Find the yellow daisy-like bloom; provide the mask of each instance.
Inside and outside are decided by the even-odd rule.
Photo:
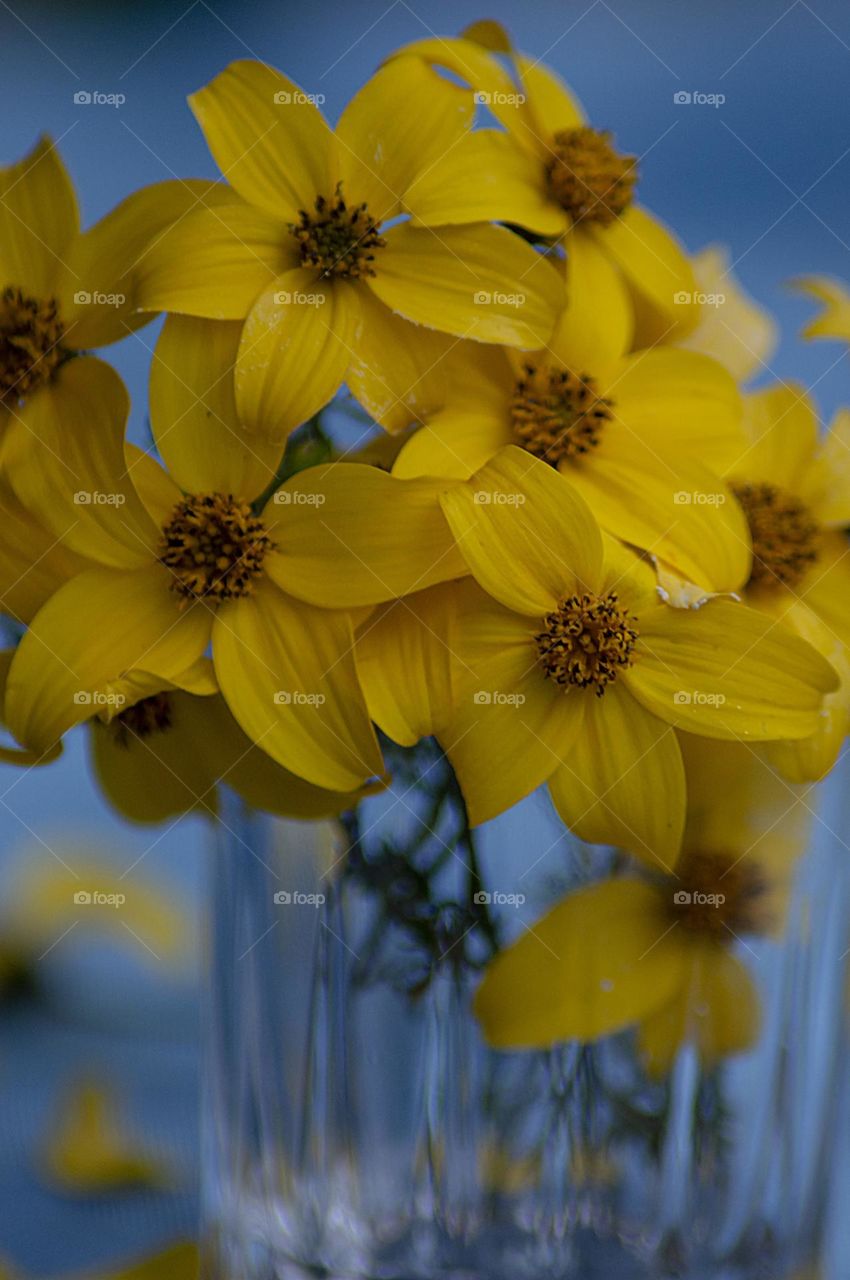
[[[604,528],[712,591],[735,591],[747,580],[751,563],[745,522],[718,474],[745,450],[741,400],[732,376],[710,357],[665,346],[628,354],[632,336],[632,310],[620,278],[593,242],[576,246],[567,263],[566,289],[574,304],[565,311],[546,349],[533,353],[503,352],[500,370],[471,359],[449,389],[446,406],[406,442],[393,468],[398,477],[441,475],[465,479],[504,446],[513,443],[562,472],[581,493]]]
[[[235,62],[189,100],[209,146],[230,186],[228,202],[187,216],[152,249],[145,262],[140,293],[144,307],[212,318],[245,320],[235,387],[244,425],[278,442],[328,402],[348,375],[354,393],[386,424],[394,427],[393,407],[407,396],[415,404],[417,380],[434,361],[433,343],[416,325],[493,343],[535,348],[551,334],[561,301],[555,271],[520,237],[487,221],[508,214],[513,176],[486,171],[476,155],[470,128],[474,109],[471,93],[437,75],[419,59],[409,58],[381,69],[351,101],[333,132],[310,97],[275,69],[257,62]],[[459,167],[452,180],[433,176],[449,155]],[[479,201],[481,188],[491,193],[486,210]],[[419,210],[417,200],[428,200],[429,211]]]
[[[805,847],[808,807],[745,745],[706,742],[685,736],[682,741],[687,768],[689,807],[683,854],[675,875],[651,880],[625,876],[607,879],[567,896],[493,961],[476,996],[476,1010],[490,1042],[500,1048],[539,1048],[568,1038],[590,1041],[636,1025],[643,1060],[655,1075],[668,1070],[680,1045],[693,1041],[706,1065],[755,1043],[761,1023],[758,994],[745,964],[736,953],[737,942],[782,931],[793,863]]]
[[[54,144],[46,137],[19,163],[0,169],[0,425],[6,433],[12,430],[32,445],[39,440],[39,416],[47,413],[62,414],[69,389],[64,376],[69,359],[83,350],[115,342],[151,319],[137,310],[135,266],[150,241],[202,199],[215,200],[215,187],[211,182],[166,182],[135,193],[89,230],[82,233],[73,185]],[[90,370],[95,362],[87,358],[82,367]]]
[[[745,594],[749,604],[778,619],[816,646],[842,675],[841,688],[827,696],[816,734],[805,740],[772,747],[773,758],[794,782],[824,777],[836,759],[850,726],[850,543],[844,531],[850,526],[850,411],[840,410],[822,441],[819,437],[817,412],[802,387],[782,383],[752,394],[746,398],[745,427],[750,445],[728,475],[730,485],[746,517],[753,548],[753,563]]]
[[[694,298],[695,280],[687,255],[661,223],[634,201],[639,177],[639,158],[620,152],[609,132],[592,127],[569,88],[541,62],[515,52],[509,61],[515,76],[499,58],[472,39],[431,38],[403,47],[398,53],[406,59],[415,54],[428,63],[445,67],[474,88],[478,99],[504,128],[504,134],[483,135],[478,147],[512,184],[513,207],[503,216],[544,237],[562,239],[568,256],[576,244],[595,243],[622,273],[634,300],[641,346],[676,332],[684,333],[698,321],[700,307]],[[439,164],[431,182],[440,178]]]
[[[803,328],[802,335],[808,339],[818,338],[850,342],[850,291],[843,281],[829,277],[814,276],[800,278],[792,283],[797,291],[822,303],[822,311]]]
[[[561,818],[584,840],[627,848],[656,865],[668,867],[678,855],[685,813],[685,781],[675,724],[712,738],[764,740],[805,737],[816,730],[823,696],[839,682],[833,668],[812,647],[760,613],[730,600],[712,600],[697,610],[673,609],[659,602],[652,569],[602,533],[582,497],[552,469],[509,446],[470,479],[442,494],[443,508],[471,572],[483,590],[465,602],[447,639],[458,671],[454,707],[441,738],[456,771],[474,825],[496,816],[546,781]]]

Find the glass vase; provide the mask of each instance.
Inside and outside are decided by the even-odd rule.
[[[216,833],[213,861],[204,1113],[204,1263],[207,1280],[276,1280],[319,1275],[357,1280],[510,1280],[570,1277],[636,1280],[673,1275],[695,1280],[791,1280],[817,1254],[830,1166],[844,1016],[850,861],[846,845],[846,783],[840,768],[805,800],[816,816],[807,850],[796,866],[782,936],[732,942],[755,982],[761,1007],[760,1028],[748,1050],[708,1064],[687,1036],[663,1076],[646,1072],[630,1029],[586,1043],[566,1041],[541,1050],[497,1051],[484,1042],[472,997],[493,949],[524,933],[566,890],[600,880],[618,866],[617,852],[585,845],[563,830],[544,796],[533,796],[472,838],[452,773],[438,749],[426,747],[389,790],[338,821],[306,824],[268,818],[229,800]]]

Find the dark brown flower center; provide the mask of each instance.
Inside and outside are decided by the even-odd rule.
[[[584,688],[593,687],[597,696],[602,696],[607,685],[615,680],[619,671],[632,665],[634,647],[639,634],[634,624],[638,621],[619,605],[617,593],[611,592],[604,596],[589,593],[569,597],[544,618],[544,629],[534,637],[537,648],[539,662],[546,676],[566,691],[571,687]]]
[[[374,275],[375,250],[385,247],[386,241],[379,235],[379,224],[371,218],[365,203],[352,207],[346,204],[339,184],[332,202],[321,196],[316,199],[314,212],[299,211],[299,223],[290,225],[290,229],[299,246],[302,264],[318,270],[320,279],[345,278],[357,278]]]
[[[261,519],[255,516],[250,506],[229,495],[218,493],[190,495],[176,505],[170,519],[163,529],[159,559],[172,573],[172,589],[188,601],[207,598],[216,604],[251,594],[255,580],[262,571],[265,556],[274,546]]]
[[[605,225],[614,222],[630,205],[637,180],[637,157],[620,155],[611,144],[611,133],[584,126],[556,132],[552,145],[553,154],[547,165],[549,187],[553,196],[570,215],[574,222],[594,222]]]
[[[690,931],[729,941],[729,934],[765,933],[771,925],[766,899],[768,885],[759,869],[746,860],[715,853],[697,853],[687,857],[671,895],[670,911],[676,922]]]
[[[511,413],[513,433],[516,443],[538,458],[556,467],[563,461],[574,461],[598,445],[605,426],[612,418],[613,401],[599,395],[594,379],[586,374],[578,375],[568,370],[538,367],[526,363],[522,377],[517,382],[511,402]]]
[[[753,563],[749,585],[774,587],[785,586],[793,588],[799,585],[818,557],[819,527],[804,503],[771,483],[732,484],[734,494],[743,508],[749,526],[753,548]]]
[[[122,746],[128,746],[132,738],[146,738],[156,733],[160,733],[170,729],[172,722],[172,708],[169,693],[164,692],[142,699],[124,710],[110,722],[116,739]]]
[[[56,368],[66,355],[61,344],[64,331],[58,313],[58,305],[55,299],[39,300],[24,293],[22,289],[9,285],[0,294],[0,400],[10,404],[23,400],[28,393],[49,380]]]

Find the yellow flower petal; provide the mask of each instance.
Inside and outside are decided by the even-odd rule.
[[[180,613],[165,570],[157,564],[137,571],[94,569],[78,575],[54,594],[32,622],[19,647],[9,675],[5,712],[10,730],[19,741],[36,751],[48,750],[72,726],[101,711],[120,712],[125,696],[121,683],[134,668],[157,674],[167,681],[190,666],[205,650],[210,634],[210,613],[200,605]]]
[[[397,50],[393,57],[414,55],[433,65],[442,66],[456,75],[476,92],[477,100],[507,129],[515,132],[519,141],[530,148],[535,142],[524,97],[515,81],[499,60],[473,39],[435,37],[414,42]]]
[[[423,60],[415,57],[396,57],[378,70],[349,102],[340,119],[336,130],[339,170],[344,198],[350,206],[365,202],[371,218],[378,223],[395,216],[407,205],[406,192],[421,174],[426,174],[456,147],[471,126],[474,110],[471,92],[435,73]],[[481,220],[466,217],[457,221]]]
[[[566,238],[566,305],[548,345],[550,351],[567,368],[579,374],[589,374],[603,381],[610,370],[630,348],[633,331],[633,318],[631,302],[621,275],[594,239],[580,228],[570,232]]]
[[[533,638],[536,624],[500,606],[477,587],[465,587],[449,632],[454,704],[452,716],[440,739],[456,771],[472,825],[478,825],[506,810],[547,781],[555,769],[567,759],[582,725],[583,702],[580,698],[562,694],[547,682],[538,666]]]
[[[480,224],[432,229],[402,223],[389,229],[375,276],[367,282],[384,304],[416,323],[478,341],[496,343],[534,350],[547,342],[565,299],[556,269],[520,237],[502,227]]]
[[[744,425],[748,446],[730,468],[730,473],[740,480],[772,483],[792,493],[797,493],[813,461],[818,441],[817,414],[809,397],[800,384],[780,383],[749,394],[744,399]]]
[[[356,638],[355,656],[359,676],[371,717],[384,733],[400,745],[412,746],[422,738],[441,733],[449,721],[453,702],[451,630],[462,587],[460,583],[442,584],[393,602],[373,614],[362,626]]]
[[[160,1187],[169,1184],[170,1176],[162,1164],[123,1134],[114,1096],[104,1088],[91,1082],[78,1084],[63,1100],[60,1112],[52,1121],[47,1145],[43,1155],[43,1166],[50,1182],[66,1193],[90,1195],[114,1193],[116,1189],[141,1186]]]
[[[161,527],[169,520],[173,513],[174,506],[181,500],[182,490],[153,454],[145,452],[125,439],[125,454],[127,470],[134,487],[152,520]]]
[[[126,470],[123,439],[129,403],[124,385],[112,368],[96,358],[84,357],[65,362],[49,385],[31,398],[9,426],[4,447],[4,470],[19,499],[66,547],[105,565],[137,566],[149,561],[159,533],[142,503]]]
[[[566,760],[549,781],[550,794],[560,816],[574,833],[589,843],[613,845],[630,851],[653,869],[670,871],[678,858],[685,818],[685,776],[675,730],[646,711],[619,681],[607,688],[601,698],[587,690],[569,696],[581,697],[585,705],[581,732],[572,744]]]
[[[313,211],[317,195],[329,196],[329,170],[332,134],[314,102],[298,86],[270,66],[256,61],[242,60],[232,63],[205,87],[189,97],[189,103],[223,175],[244,199],[285,222],[297,222],[300,210]]]
[[[283,766],[308,781],[331,790],[352,791],[383,771],[381,756],[357,680],[353,654],[354,644],[350,618],[339,610],[321,610],[288,597],[267,579],[261,579],[253,595],[220,608],[213,627],[213,656],[220,687],[234,717],[253,741]]]
[[[813,298],[823,304],[823,309],[802,331],[802,336],[808,339],[821,338],[850,342],[850,293],[843,281],[825,276],[808,276],[792,282],[798,291]]]
[[[502,451],[465,483],[445,490],[440,500],[463,557],[477,581],[496,599],[517,612],[540,618],[554,607],[561,598],[578,590],[596,590],[602,572],[602,539],[592,513],[573,487],[548,465],[511,446]]]
[[[281,445],[245,433],[237,415],[233,376],[242,328],[238,322],[219,322],[173,315],[167,318],[155,350],[150,377],[150,414],[153,433],[160,454],[177,484],[187,492],[219,491],[253,498],[263,492],[274,478],[281,455]]]
[[[39,754],[19,748],[6,746],[0,746],[0,762],[10,764],[29,767],[52,763],[61,753],[62,749],[61,744],[57,744],[54,748],[45,753]],[[9,671],[15,655],[15,649],[0,650],[0,714],[5,706],[6,689]]]
[[[550,151],[550,141],[557,132],[578,127],[585,123],[585,114],[574,95],[558,75],[539,60],[534,60],[523,54],[517,54],[516,62],[523,86],[528,96],[529,110],[533,129],[545,148],[544,154],[548,158]]]
[[[684,251],[672,235],[651,213],[633,204],[624,214],[608,225],[588,228],[621,269],[635,292],[642,308],[641,318],[643,329],[637,345],[648,346],[659,339],[690,330],[699,319],[699,305],[693,301],[696,288],[692,267]]]
[[[466,574],[466,565],[439,506],[439,494],[446,482],[437,480],[401,480],[376,468],[351,462],[309,468],[289,480],[267,505],[263,516],[278,550],[265,561],[268,574],[289,594],[331,608],[379,603]]]
[[[432,417],[428,423],[413,434],[401,450],[393,468],[393,474],[401,478],[410,478],[420,476],[440,476],[464,481],[482,467],[501,449],[511,443],[512,433],[505,415],[497,415],[465,410],[446,409]]]
[[[772,315],[746,293],[731,270],[731,255],[725,247],[711,244],[693,257],[693,269],[700,292],[716,301],[701,303],[698,322],[692,332],[680,341],[680,346],[712,356],[727,368],[738,382],[745,382],[765,369],[778,344],[778,327]]]
[[[0,540],[0,612],[21,622],[28,623],[55,590],[76,573],[92,564],[66,547],[61,540],[35,519],[5,487],[0,487],[0,517],[4,534]]]
[[[586,501],[604,529],[670,565],[682,575],[710,592],[736,591],[744,585],[751,571],[751,548],[747,523],[739,506],[725,484],[703,466],[691,461],[669,467],[665,458],[630,435],[615,441],[603,441],[595,455],[581,466],[565,466],[563,474]]]
[[[169,311],[220,320],[244,319],[261,291],[279,275],[299,262],[295,241],[281,217],[274,217],[240,200],[228,187],[216,188],[216,199],[207,196],[200,207],[186,214],[153,242],[137,267],[136,304],[145,311]],[[218,192],[228,195],[226,203]]]
[[[202,181],[168,181],[138,190],[73,243],[58,288],[62,318],[66,325],[65,344],[76,349],[92,348],[124,338],[128,332],[148,323],[151,317],[138,311],[139,301],[137,283],[149,247],[157,245],[167,229],[204,204],[215,203],[224,189],[219,185]]]
[[[651,1074],[661,1076],[669,1070],[679,1049],[687,1043],[695,1044],[703,1063],[710,1066],[731,1054],[741,1052],[751,1047],[758,1039],[761,1016],[758,994],[745,965],[725,947],[714,944],[703,944],[693,955],[688,973],[672,1000],[645,1020],[639,1030],[639,1046]]]
[[[809,476],[803,478],[803,484],[797,481],[797,491],[807,504],[813,507],[819,521],[823,524],[844,529],[850,526],[850,410],[842,408],[837,411],[824,437],[812,471]]]
[[[638,352],[625,360],[605,393],[613,398],[615,415],[633,434],[672,461],[680,457],[690,457],[707,467],[723,469],[740,458],[746,447],[746,436],[742,425],[744,409],[740,395],[732,377],[721,365],[709,357],[668,347]]]
[[[636,663],[623,675],[636,697],[662,719],[708,737],[762,740],[805,737],[817,731],[822,695],[837,687],[838,678],[832,666],[807,643],[756,610],[718,598],[693,611],[661,606],[640,616]]]
[[[353,353],[353,345],[359,320],[359,288],[343,281],[316,282],[314,272],[298,267],[279,276],[259,296],[245,322],[240,345],[235,380],[238,411],[246,429],[273,443],[282,444],[293,430],[326,405],[340,387]]]
[[[822,533],[818,550],[818,559],[811,572],[798,589],[798,595],[820,618],[837,638],[850,648],[850,543],[846,534],[835,532]]]
[[[608,880],[567,896],[490,964],[475,999],[475,1010],[488,1041],[497,1048],[546,1048],[566,1039],[595,1040],[634,1024],[671,999],[686,976],[686,954],[666,922],[661,891],[636,879]]]
[[[53,295],[57,279],[79,228],[78,212],[73,187],[55,144],[48,137],[43,137],[19,163],[0,169],[0,276],[5,284],[17,286],[26,294],[44,300]]]
[[[519,146],[510,135],[483,128],[476,131],[449,148],[429,167],[425,167],[404,196],[404,206],[417,223],[436,227],[451,224],[500,221],[528,228],[545,237],[558,236],[566,230],[567,220],[563,211],[549,198],[541,176],[541,158]]]

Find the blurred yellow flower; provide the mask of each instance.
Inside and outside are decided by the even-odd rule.
[[[803,328],[802,335],[806,338],[811,339],[820,338],[850,342],[850,291],[844,282],[834,278],[820,276],[800,277],[792,283],[797,291],[816,300],[822,304],[822,311]]]
[[[728,249],[712,244],[693,256],[693,266],[700,302],[699,320],[691,333],[680,339],[676,345],[712,356],[727,368],[739,383],[746,382],[765,371],[778,343],[778,327],[771,313],[747,294],[733,273]]]
[[[87,1196],[112,1192],[117,1189],[142,1186],[163,1187],[171,1184],[173,1176],[162,1161],[147,1152],[123,1132],[116,1099],[110,1090],[90,1080],[73,1085],[63,1098],[57,1115],[51,1118],[40,1164],[45,1176],[53,1187],[67,1193]]]
[[[469,132],[474,109],[471,93],[438,76],[419,59],[409,57],[382,68],[352,99],[333,133],[312,97],[274,69],[260,62],[236,61],[189,100],[211,150],[230,186],[227,203],[189,214],[151,250],[142,269],[142,306],[215,319],[245,320],[236,383],[240,414],[247,427],[279,442],[332,398],[352,365],[357,372],[350,385],[374,409],[389,398],[382,380],[396,388],[392,367],[398,361],[412,369],[405,395],[433,362],[430,339],[418,355],[416,325],[493,343],[536,348],[551,334],[561,302],[555,271],[522,238],[489,220],[509,217],[515,178],[479,158]]]
[[[763,740],[806,737],[817,727],[823,694],[837,687],[837,674],[815,649],[758,612],[728,600],[712,600],[697,610],[676,610],[659,602],[651,568],[600,531],[590,510],[571,485],[549,467],[510,446],[466,482],[443,493],[443,508],[473,575],[483,591],[461,611],[448,640],[457,669],[456,703],[442,742],[454,766],[474,825],[499,814],[545,781],[562,820],[583,840],[625,847],[653,864],[669,867],[678,855],[685,813],[685,777],[674,724],[712,738]]]
[[[689,808],[683,855],[674,875],[646,880],[623,874],[569,894],[491,963],[476,997],[476,1010],[489,1041],[500,1048],[539,1048],[566,1039],[592,1040],[637,1025],[640,1051],[650,1072],[666,1072],[681,1044],[692,1040],[706,1064],[748,1047],[759,1033],[759,998],[751,976],[736,951],[737,942],[782,930],[788,884],[794,863],[806,844],[808,810],[802,798],[776,777],[764,759],[746,745],[710,742],[689,737],[682,739],[689,787]]]

